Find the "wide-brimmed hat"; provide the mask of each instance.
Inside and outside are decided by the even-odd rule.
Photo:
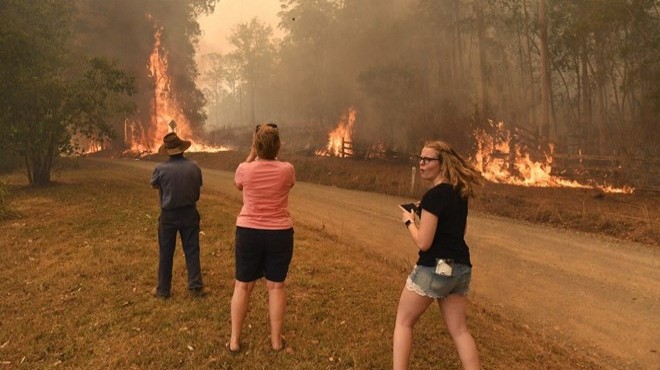
[[[163,143],[160,147],[158,152],[161,154],[175,155],[182,153],[186,150],[191,146],[191,141],[182,140],[178,137],[176,133],[172,132],[165,135],[163,139]]]

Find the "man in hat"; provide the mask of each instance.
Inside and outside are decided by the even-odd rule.
[[[181,140],[173,131],[164,136],[162,145],[159,149],[159,153],[169,155],[169,159],[156,165],[150,182],[153,187],[159,189],[160,203],[161,210],[158,231],[159,253],[158,284],[153,293],[157,298],[168,298],[171,293],[171,287],[173,260],[177,232],[180,234],[188,273],[188,287],[190,295],[194,297],[200,297],[204,295],[203,285],[201,273],[199,240],[200,224],[200,217],[195,204],[199,199],[202,182],[201,170],[195,162],[184,157],[183,153],[192,145],[190,141]]]

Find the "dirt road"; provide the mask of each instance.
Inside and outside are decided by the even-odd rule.
[[[612,368],[660,369],[660,252],[655,248],[535,225],[525,224],[478,214],[470,214],[467,237],[473,257],[473,299],[519,321],[532,329],[573,343],[576,350],[585,351],[596,357],[613,358]],[[358,248],[367,248],[395,260],[412,263],[416,258],[416,251],[400,221],[400,214],[395,205],[406,200],[401,198],[302,183],[298,183],[291,194],[290,206],[295,223],[323,230]],[[233,173],[204,169],[204,188],[222,192],[239,201],[242,194],[233,187]],[[153,162],[122,161],[130,165],[152,169]]]

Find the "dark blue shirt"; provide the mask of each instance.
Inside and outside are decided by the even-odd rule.
[[[471,266],[469,249],[464,239],[468,212],[468,202],[466,198],[462,197],[459,190],[455,189],[450,184],[442,183],[432,188],[423,195],[420,205],[421,208],[437,216],[438,220],[434,238],[430,248],[426,251],[420,251],[417,264],[425,266],[436,266],[436,259],[452,259],[456,262]]]
[[[195,162],[180,155],[171,156],[169,160],[158,164],[155,168],[150,182],[152,186],[160,188],[160,204],[162,210],[170,210],[187,207],[195,206],[200,194],[200,189],[202,185],[202,177],[201,170]]]

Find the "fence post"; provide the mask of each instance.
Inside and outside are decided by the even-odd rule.
[[[344,158],[345,154],[345,147],[344,149],[345,143],[343,135],[341,138],[341,152],[340,157],[343,158]]]
[[[411,179],[410,194],[412,195],[414,194],[415,186],[416,172],[416,168],[414,165],[412,168],[411,175]]]

